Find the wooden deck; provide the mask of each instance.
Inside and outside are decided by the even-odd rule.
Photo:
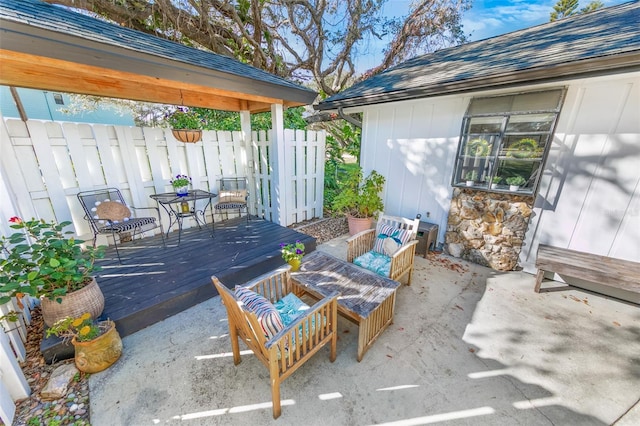
[[[105,307],[102,317],[114,320],[122,338],[217,295],[211,280],[212,275],[218,276],[226,285],[234,286],[283,265],[279,243],[300,240],[306,245],[306,254],[315,250],[316,242],[314,238],[271,222],[255,219],[247,222],[245,217],[215,223],[215,231],[212,238],[210,223],[206,229],[194,228],[182,231],[181,244],[177,246],[178,236],[177,231],[170,233],[164,249],[159,235],[125,243],[119,246],[123,264],[118,263],[113,247],[108,248],[105,258],[98,261],[103,269],[97,275],[97,281],[105,297]],[[43,340],[42,351],[48,361],[54,357],[61,359],[58,340],[52,338]]]

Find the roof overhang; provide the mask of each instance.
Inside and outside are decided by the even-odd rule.
[[[75,93],[159,103],[203,107],[221,110],[258,112],[269,111],[272,104],[281,104],[285,107],[311,104],[317,95],[314,91],[301,87],[288,87],[261,80],[219,71],[205,67],[90,40],[33,26],[20,22],[0,20],[0,84],[10,86]]]
[[[329,98],[313,106],[316,110],[327,111],[333,111],[339,108],[352,108],[385,103],[439,96],[472,92],[484,90],[522,86],[526,84],[547,83],[574,79],[640,71],[640,51],[636,51],[613,56],[608,56],[558,65],[498,74],[491,74],[477,78],[440,82],[436,84],[402,90],[367,94],[366,92],[359,96],[333,100]]]

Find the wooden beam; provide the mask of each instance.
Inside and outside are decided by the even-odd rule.
[[[75,63],[0,49],[0,84],[11,86],[84,94],[157,103],[202,107],[230,111],[248,110],[253,113],[269,110],[272,104],[284,105],[284,101],[280,99],[231,91],[208,86],[192,84],[183,82]],[[288,106],[296,106],[298,104],[287,102]]]

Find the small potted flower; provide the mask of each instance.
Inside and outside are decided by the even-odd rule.
[[[499,185],[500,185],[503,179],[502,177],[498,176],[497,176],[492,179],[491,188],[492,189],[497,189]]]
[[[13,297],[20,297],[27,295],[40,299],[43,318],[46,325],[50,326],[61,318],[78,315],[87,310],[95,316],[99,316],[104,308],[104,297],[93,275],[100,267],[94,261],[104,256],[104,247],[82,247],[83,241],[67,235],[74,232],[62,230],[72,222],[62,222],[58,224],[36,219],[26,221],[16,217],[9,219],[10,227],[19,231],[8,237],[0,237],[0,250],[3,254],[0,258],[0,305],[6,303]]]
[[[87,373],[94,373],[103,371],[118,360],[122,351],[122,342],[114,322],[110,320],[102,321],[94,321],[90,313],[85,313],[76,318],[68,317],[60,320],[47,330],[47,337],[54,335],[62,337],[66,340],[70,339],[75,351],[75,363],[79,371]]]
[[[185,107],[178,107],[174,113],[165,119],[172,129],[172,133],[177,140],[186,143],[194,143],[200,141],[202,136],[202,120],[195,110]]]
[[[301,261],[304,255],[305,245],[298,240],[294,243],[281,243],[280,245],[282,253],[282,258],[290,265],[292,271],[297,271],[301,265]]]
[[[175,191],[178,196],[184,196],[188,195],[188,187],[192,182],[192,180],[188,175],[178,174],[170,181]]]

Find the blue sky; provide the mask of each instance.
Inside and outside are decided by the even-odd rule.
[[[484,39],[549,22],[549,16],[557,0],[544,0],[538,1],[516,0],[512,1],[500,0],[473,0],[472,8],[464,13],[462,22],[464,31],[468,36],[470,41],[474,41]],[[371,40],[369,47],[369,55],[358,59],[356,66],[359,71],[364,71],[378,64],[380,60],[378,51],[383,47],[383,42]],[[397,16],[407,15],[411,2],[410,0],[390,0],[385,5],[385,13]],[[605,7],[623,3],[630,0],[601,0]],[[586,6],[591,0],[579,0],[579,8]]]

